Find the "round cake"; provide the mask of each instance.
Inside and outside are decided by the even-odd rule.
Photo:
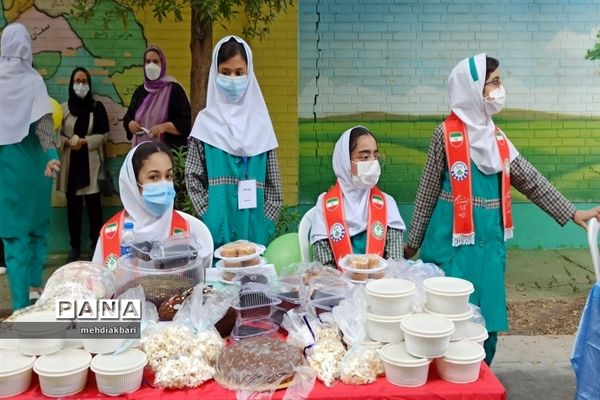
[[[219,384],[230,390],[262,391],[272,389],[293,379],[296,367],[302,365],[304,360],[300,349],[274,338],[268,337],[259,337],[241,340],[226,348],[221,352],[217,360],[215,379]]]

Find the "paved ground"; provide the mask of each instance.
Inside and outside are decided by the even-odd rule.
[[[574,340],[574,335],[548,336],[536,336],[504,335],[499,337],[498,350],[491,368],[506,388],[508,400],[566,400],[574,398],[575,388],[575,381],[572,368],[569,361]]]

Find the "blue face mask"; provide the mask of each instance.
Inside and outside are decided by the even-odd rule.
[[[173,208],[175,193],[173,182],[164,181],[153,183],[148,183],[142,186],[142,197],[146,210],[154,216],[159,217]]]
[[[241,97],[245,91],[248,85],[248,76],[244,75],[236,77],[231,77],[223,74],[219,74],[216,80],[217,86],[222,90],[229,100],[233,102],[237,102]]]

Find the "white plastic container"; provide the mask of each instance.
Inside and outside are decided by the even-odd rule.
[[[400,322],[404,319],[406,315],[394,316],[385,316],[373,314],[371,313],[369,308],[367,308],[366,325],[367,333],[372,340],[387,343],[395,343],[404,340],[404,333],[399,327]]]
[[[411,312],[413,295],[416,291],[416,287],[414,283],[410,281],[402,279],[381,279],[368,282],[365,287],[367,303],[373,314],[384,316],[395,316],[404,315]]]
[[[134,349],[130,349],[117,355],[97,355],[92,359],[90,368],[95,374],[98,391],[109,396],[117,396],[122,394],[134,392],[140,388],[142,382],[143,370],[147,362],[147,358],[144,352]]]
[[[38,358],[34,364],[33,370],[38,374],[42,393],[49,397],[63,397],[75,394],[83,390],[86,384],[88,368],[92,358],[90,354],[84,350],[74,349],[65,349],[55,353]]]
[[[431,360],[412,356],[407,351],[404,343],[386,344],[378,352],[382,360],[383,359],[386,378],[390,383],[398,386],[411,387],[416,387],[424,385],[427,380],[429,368]]]
[[[4,351],[0,351],[0,360],[3,360],[0,364],[0,397],[8,397],[15,396],[26,391],[31,384],[32,370],[35,360],[35,356],[24,355],[18,351],[14,350],[8,350]]]
[[[484,326],[471,322],[467,322],[465,329],[465,334],[464,339],[477,343],[481,346],[483,346],[484,342],[489,336],[487,330]]]
[[[451,341],[455,341],[460,340],[465,338],[467,334],[467,329],[469,321],[473,318],[473,310],[469,307],[467,312],[460,314],[450,314],[448,315],[435,313],[431,311],[426,307],[424,307],[424,311],[429,314],[436,315],[447,318],[453,322],[455,327],[455,331],[450,338]]]
[[[468,303],[469,295],[474,292],[474,287],[472,283],[464,279],[449,277],[434,277],[423,280],[423,284],[426,294],[427,301],[425,306],[431,311],[440,314],[465,314],[468,310]]]
[[[477,380],[478,378],[481,365],[481,361],[485,358],[485,352],[482,346],[476,343],[468,341],[457,341],[449,344],[446,355],[442,358],[436,360],[436,365],[439,377],[449,382],[461,384],[471,383]]]
[[[15,320],[14,328],[19,338],[17,344],[19,351],[27,355],[42,355],[51,354],[58,351],[63,347],[64,339],[69,322],[65,321],[57,321],[53,312],[44,311],[27,314]]]
[[[414,314],[408,316],[402,320],[400,325],[404,333],[405,340],[408,353],[416,357],[434,358],[443,356],[446,352],[449,342],[450,336],[455,332],[454,323],[446,318],[431,314]]]
[[[94,338],[83,339],[83,346],[84,350],[90,353],[95,354],[108,354],[112,353],[120,347],[127,339],[116,339]]]

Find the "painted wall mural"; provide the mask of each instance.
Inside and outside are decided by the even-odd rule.
[[[382,187],[402,203],[413,203],[432,131],[448,114],[446,83],[449,72],[459,60],[484,51],[501,61],[502,80],[507,92],[507,108],[495,120],[522,153],[572,201],[600,202],[600,62],[585,57],[598,41],[600,2],[591,0],[564,2],[547,0],[529,1],[432,0],[428,1],[344,0],[304,0],[299,3],[299,57],[300,203],[309,204],[333,182],[330,156],[336,140],[345,129],[357,124],[364,124],[375,133],[386,156],[382,176]],[[513,198],[524,200],[515,191]]]

